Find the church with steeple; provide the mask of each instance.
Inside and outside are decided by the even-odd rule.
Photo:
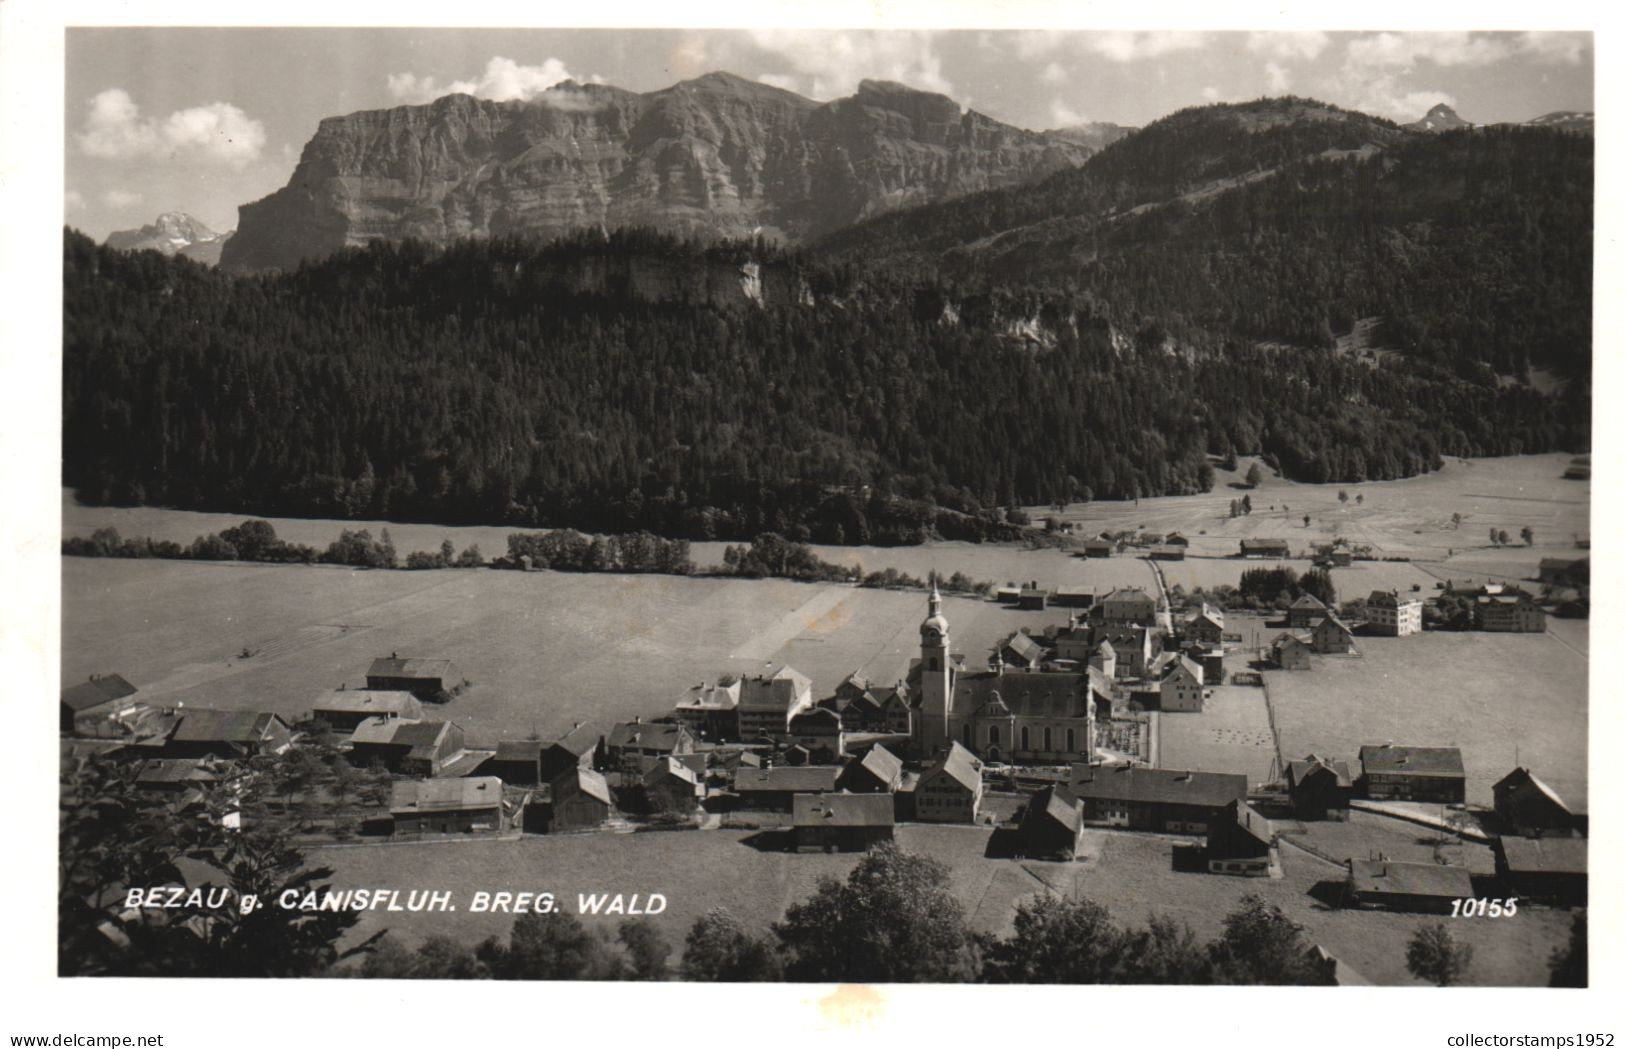
[[[985,761],[1036,764],[1067,764],[1092,760],[1094,753],[1094,707],[1087,673],[1008,670],[996,650],[984,671],[968,671],[962,657],[952,654],[949,628],[938,589],[934,584],[928,599],[927,615],[920,625],[920,657],[911,668],[909,682],[914,710],[914,745],[924,760],[943,754],[956,741]]]

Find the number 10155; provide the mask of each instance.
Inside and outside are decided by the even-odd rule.
[[[1493,918],[1514,916],[1517,912],[1517,899],[1458,898],[1452,901],[1452,917],[1488,917]]]

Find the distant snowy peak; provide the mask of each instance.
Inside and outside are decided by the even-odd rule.
[[[1555,111],[1524,122],[1507,122],[1491,125],[1496,127],[1515,126],[1553,128],[1576,133],[1589,134],[1594,133],[1594,113],[1577,111]],[[1463,119],[1448,105],[1442,103],[1434,106],[1421,120],[1404,125],[1407,129],[1432,132],[1483,126]]]
[[[222,247],[233,234],[229,232],[223,234],[217,233],[201,221],[183,212],[167,212],[159,215],[155,221],[138,229],[112,232],[104,243],[111,248],[128,251],[155,250],[165,255],[182,255],[210,265],[218,263]]]
[[[1421,120],[1405,125],[1409,130],[1438,131],[1477,126],[1463,119],[1447,104],[1441,103],[1434,106]]]

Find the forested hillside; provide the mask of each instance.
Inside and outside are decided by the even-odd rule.
[[[1120,324],[1146,323],[1184,343],[1236,338],[1328,348],[1361,317],[1380,317],[1376,342],[1447,372],[1486,382],[1489,372],[1521,380],[1532,365],[1571,379],[1576,402],[1589,398],[1594,144],[1591,137],[1551,129],[1508,126],[1434,133],[1407,132],[1385,121],[1303,99],[1287,98],[1183,110],[1113,144],[1081,166],[1020,190],[991,192],[887,216],[834,234],[821,245],[822,253],[965,282],[1046,288],[1086,297]]]
[[[1011,534],[988,506],[1207,490],[1209,454],[1264,452],[1299,480],[1347,481],[1408,475],[1435,467],[1441,455],[1489,455],[1583,446],[1587,418],[1523,388],[1502,388],[1479,377],[1213,338],[1208,347],[1172,347],[1157,320],[1126,331],[1089,295],[962,287],[947,279],[907,280],[883,268],[805,258],[749,243],[705,246],[644,233],[584,235],[546,245],[505,238],[440,248],[410,242],[357,248],[279,276],[233,277],[182,259],[104,249],[70,230],[65,244],[64,474],[84,498],[269,514],[555,525],[700,538],[748,538],[767,530],[830,542],[914,542],[933,534],[978,538]]]

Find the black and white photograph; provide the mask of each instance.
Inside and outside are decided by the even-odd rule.
[[[702,1004],[652,1038],[729,1020],[724,996],[813,984],[827,1030],[878,1022],[893,984],[962,985],[979,1011],[1108,999],[999,997],[1036,985],[1161,988],[1135,1009],[1180,1013],[1197,987],[1532,988],[1518,1029],[1460,1012],[1402,1044],[1605,1046],[1614,1034],[1562,1011],[1595,987],[1587,916],[1617,854],[1590,850],[1592,808],[1612,826],[1591,732],[1592,478],[1613,477],[1593,431],[1597,211],[1598,25],[1527,28],[1459,8],[1446,26],[1297,25],[1093,27],[1080,12],[1038,6],[1017,23],[788,25],[548,24],[544,9],[460,25],[180,24],[68,17],[36,89],[60,99],[58,247],[33,246],[49,340],[30,338],[38,443],[5,448],[43,478],[37,559],[59,596],[31,659],[60,693],[56,754],[43,724],[19,742],[40,756],[19,794],[55,835],[36,846],[55,950],[27,961],[73,1001],[144,983],[179,994],[246,977],[257,1006],[318,987],[384,988],[397,1004],[521,980],[556,1003],[572,980],[604,1025],[632,1003],[609,985],[680,984]],[[165,1026],[160,1014],[97,1021],[96,1033],[148,1037]],[[1219,1044],[1288,1035],[1264,1011]],[[1376,1036],[1376,1018],[1327,1033],[1333,1045]]]

